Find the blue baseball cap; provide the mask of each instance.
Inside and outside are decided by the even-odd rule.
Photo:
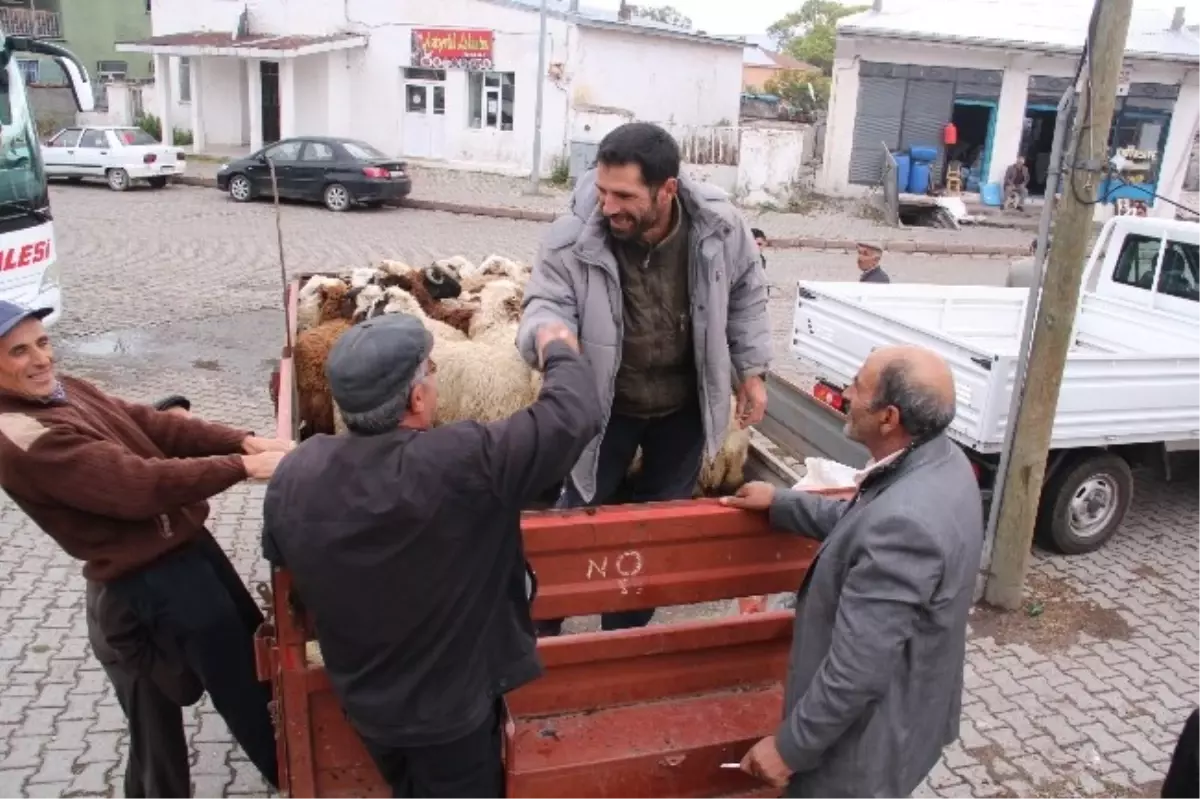
[[[7,335],[20,323],[30,318],[42,320],[53,313],[52,309],[45,308],[41,309],[29,309],[0,299],[0,337]]]

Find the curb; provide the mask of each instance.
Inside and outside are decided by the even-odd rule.
[[[399,202],[398,206],[419,210],[548,223],[559,217],[557,213],[528,209],[475,205],[414,198],[408,197]],[[948,243],[885,239],[881,242],[887,251],[910,254],[942,255],[1021,256],[1028,254],[1028,247],[1023,245],[976,245],[953,242]],[[816,237],[772,238],[771,249],[799,249],[841,251],[853,251],[856,247],[856,240]],[[174,179],[174,184],[206,188],[216,188],[216,178],[182,175]]]

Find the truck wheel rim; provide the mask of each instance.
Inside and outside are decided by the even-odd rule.
[[[241,200],[247,198],[249,191],[249,184],[244,178],[236,177],[231,183],[230,190],[232,195],[237,199]]]
[[[1069,511],[1071,531],[1080,538],[1092,538],[1106,529],[1115,515],[1118,503],[1118,488],[1113,478],[1108,475],[1093,475],[1080,485],[1071,499]]]
[[[326,191],[326,201],[329,206],[339,210],[347,206],[349,200],[348,195],[345,189],[339,186],[331,186]]]

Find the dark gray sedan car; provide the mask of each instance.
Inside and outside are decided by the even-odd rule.
[[[346,211],[355,205],[374,206],[397,202],[411,193],[412,182],[405,162],[390,157],[365,142],[352,139],[327,137],[296,137],[279,141],[245,157],[223,165],[217,174],[217,185],[239,203],[273,195],[269,161],[274,163],[276,184],[281,198],[321,202],[332,212]]]

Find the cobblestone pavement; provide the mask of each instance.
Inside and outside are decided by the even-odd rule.
[[[1172,484],[1142,473],[1130,521],[1105,550],[1067,559],[1038,553],[1031,582],[1033,617],[976,611],[969,648],[963,734],[917,793],[921,795],[1154,795],[1182,722],[1197,699],[1197,482],[1194,467]],[[85,186],[52,190],[67,299],[66,317],[56,331],[62,366],[130,399],[145,400],[183,390],[204,416],[265,431],[272,429],[266,381],[282,337],[273,211],[266,205],[236,206],[211,190],[130,191],[122,196]],[[127,744],[123,715],[86,642],[79,565],[67,558],[8,501],[0,501],[0,783],[3,796],[119,795]],[[400,210],[333,215],[315,207],[286,206],[283,220],[290,272],[352,265],[386,255],[416,262],[457,252],[478,259],[494,251],[531,259],[542,225]],[[196,796],[259,795],[266,789],[206,700],[188,711]],[[212,528],[247,581],[266,577],[257,548],[262,488],[242,485],[213,502]],[[779,359],[788,375],[803,382],[803,371],[785,367],[790,285],[799,277],[834,278],[854,275],[851,255],[786,250],[769,253]],[[896,256],[885,264],[897,281],[1001,282],[1006,262],[999,259]]]
[[[782,213],[771,211],[748,211],[752,224],[778,239],[809,237],[842,240],[872,239],[926,243],[966,242],[975,245],[1025,245],[1031,237],[1027,230],[985,227],[965,228],[959,231],[924,228],[894,229],[860,216],[858,203],[832,201],[826,204],[815,202],[808,204],[801,213]],[[539,195],[527,195],[528,179],[412,165],[413,198],[477,206],[515,208],[538,211],[563,212],[567,206],[569,191],[546,184]],[[196,161],[189,165],[189,174],[195,176],[215,176],[217,164]]]

